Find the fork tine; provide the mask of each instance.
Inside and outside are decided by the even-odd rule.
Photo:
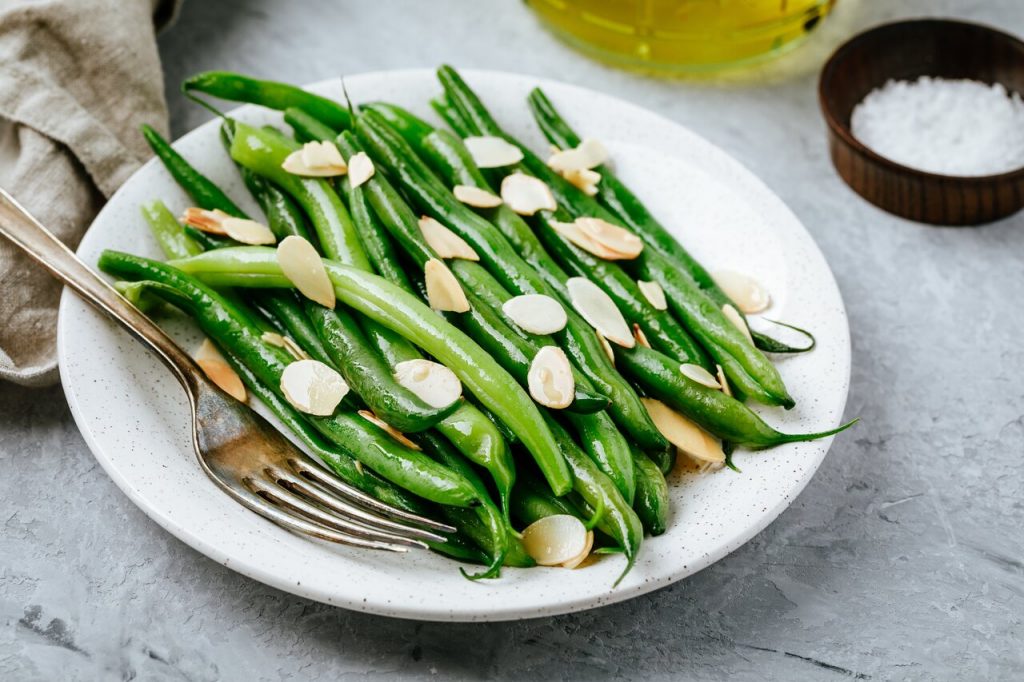
[[[274,502],[280,506],[302,515],[322,525],[342,531],[350,535],[368,540],[376,541],[419,548],[427,548],[426,544],[419,540],[392,533],[372,529],[361,524],[353,522],[341,516],[327,512],[288,490],[269,481],[256,478],[247,478],[243,481],[254,492]]]
[[[374,514],[331,493],[309,480],[279,468],[269,469],[265,472],[280,485],[340,515],[352,518],[369,529],[376,529],[422,540],[442,543],[447,541],[445,537],[421,528],[400,523]]]
[[[225,484],[217,478],[213,478],[214,482],[234,499],[247,508],[265,518],[291,531],[334,543],[361,548],[405,553],[409,550],[407,546],[355,537],[295,515],[266,500],[254,492]]]
[[[312,479],[317,483],[372,510],[393,518],[400,519],[444,533],[455,533],[457,529],[452,526],[399,509],[386,504],[336,478],[325,471],[311,459],[294,457],[288,459],[288,463],[296,473]]]

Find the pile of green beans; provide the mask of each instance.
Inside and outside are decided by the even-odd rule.
[[[704,269],[605,165],[596,196],[586,194],[553,171],[539,156],[506,133],[459,75],[447,65],[437,70],[442,93],[429,103],[455,133],[435,126],[393,103],[375,102],[353,108],[287,84],[219,71],[197,74],[182,85],[186,93],[255,104],[280,111],[291,132],[224,119],[220,137],[275,238],[302,237],[318,251],[338,302],[331,310],[300,295],[281,269],[274,247],[248,246],[182,224],[159,199],[142,206],[143,217],[168,261],[161,262],[107,250],[98,263],[129,299],[158,313],[157,301],[185,310],[221,351],[247,388],[335,475],[390,505],[446,519],[458,531],[431,548],[460,561],[486,565],[470,579],[497,578],[502,566],[533,567],[518,532],[548,515],[572,515],[595,532],[595,552],[624,554],[627,573],[639,556],[644,534],[661,535],[671,523],[667,475],[677,453],[652,420],[640,398],[656,398],[731,447],[764,448],[834,435],[850,425],[814,434],[780,434],[743,403],[744,398],[788,408],[796,404],[765,352],[803,352],[756,333],[754,344],[720,312],[729,299]],[[352,390],[329,417],[301,413],[289,402],[279,382],[292,354],[266,340],[268,331],[286,336],[310,357],[338,371]],[[426,305],[425,264],[439,257],[420,230],[419,215],[432,217],[461,238],[479,255],[479,261],[445,260],[470,303],[468,312],[435,313]],[[610,358],[599,335],[574,308],[566,284],[572,276],[596,282],[651,346],[614,347]],[[558,208],[524,218],[505,205],[474,209],[455,199],[451,188],[464,184],[495,193],[503,177],[516,171],[537,177],[551,188]],[[632,262],[604,261],[566,239],[552,222],[597,217],[638,234],[646,249]],[[142,135],[197,208],[250,218],[237,203],[148,126]],[[553,410],[535,403],[527,392],[531,362],[543,346],[559,346],[570,362],[576,393],[567,409]],[[334,144],[344,160],[368,153],[376,172],[358,185],[346,177],[305,177],[284,170],[285,159],[308,143]],[[444,407],[432,407],[399,383],[394,372],[400,363],[427,358],[449,367],[462,383],[463,397]],[[526,333],[504,310],[509,298],[543,293],[559,302],[568,314],[565,328],[549,336]],[[479,169],[462,139],[472,136],[497,136],[523,149],[523,161],[500,169]],[[529,106],[546,138],[564,150],[581,141],[539,89],[530,93]],[[681,362],[697,365],[712,373],[721,366],[737,397],[693,381],[680,371]],[[657,309],[642,293],[636,279],[657,280],[667,295],[668,310]],[[365,408],[405,436],[402,441],[355,413]]]

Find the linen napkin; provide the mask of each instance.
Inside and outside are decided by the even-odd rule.
[[[0,0],[0,184],[72,249],[105,201],[150,154],[138,130],[143,122],[167,131],[167,112],[154,30],[172,20],[178,2],[162,0]],[[0,378],[31,386],[50,385],[58,380],[56,361],[56,311],[61,285],[6,241],[0,238]]]

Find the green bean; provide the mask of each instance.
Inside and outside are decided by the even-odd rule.
[[[222,99],[255,104],[282,111],[292,108],[302,109],[316,119],[332,128],[337,132],[350,126],[351,117],[348,110],[337,102],[314,94],[292,85],[273,81],[257,79],[237,73],[222,71],[209,71],[192,76],[183,82],[182,89],[186,94],[196,91]]]
[[[491,562],[485,572],[471,575],[463,571],[463,575],[472,580],[498,577],[508,549],[511,528],[506,525],[504,517],[490,499],[486,486],[466,460],[457,453],[438,435],[431,433],[424,433],[421,437],[425,449],[435,460],[466,478],[473,486],[482,501],[481,505],[474,510],[490,532],[490,541],[483,549],[491,551]]]
[[[496,228],[455,199],[397,133],[392,130],[378,113],[367,110],[357,117],[356,132],[375,158],[399,179],[403,188],[430,214],[454,231],[471,245],[491,272],[506,288],[519,294],[539,293],[558,298],[558,294],[519,256]],[[654,426],[632,388],[615,371],[603,350],[595,333],[573,310],[568,309],[569,323],[560,336],[563,348],[576,365],[598,390],[610,399],[609,410],[620,424],[644,449],[663,449],[667,443]]]
[[[513,499],[513,513],[525,527],[545,517],[557,515],[572,515],[584,522],[588,521],[581,512],[572,505],[566,497],[555,497],[546,491],[531,478],[526,478],[517,485]]]
[[[475,510],[453,507],[441,507],[441,513],[446,521],[457,528],[460,533],[468,537],[490,556],[494,555],[497,548],[493,544],[490,529],[480,520],[479,516]],[[524,549],[520,540],[510,529],[506,540],[508,547],[504,560],[504,566],[526,568],[534,567],[536,563]]]
[[[302,109],[291,107],[284,110],[284,121],[293,128],[296,138],[303,142],[314,141],[330,141],[337,135],[337,131],[326,125]]]
[[[554,421],[550,416],[546,416],[549,425],[562,448],[573,475],[573,488],[592,509],[604,510],[596,526],[618,542],[627,558],[627,565],[616,584],[628,573],[636,559],[643,538],[643,528],[638,516],[621,495],[613,482],[604,475],[561,426]]]
[[[162,201],[155,200],[142,205],[142,214],[165,256],[169,258],[182,258],[201,253],[204,249],[185,233],[181,225]]]
[[[646,530],[653,536],[661,535],[666,531],[670,504],[668,486],[663,473],[657,465],[640,450],[634,452],[636,467],[636,497],[633,503],[633,507]]]
[[[280,377],[290,359],[283,350],[262,342],[260,330],[250,325],[245,315],[237,311],[224,297],[170,265],[108,250],[101,255],[99,263],[101,269],[123,279],[156,281],[178,292],[176,304],[185,308],[195,319],[202,331],[230,354],[242,361],[264,385],[274,390],[282,400]],[[324,436],[349,450],[358,460],[389,481],[425,499],[453,506],[474,506],[480,503],[476,491],[468,481],[421,453],[405,447],[362,418],[348,412],[337,412],[329,417],[306,416],[307,420]],[[228,253],[233,249],[224,249],[193,257],[199,258]],[[265,249],[273,258],[273,250]]]
[[[714,356],[715,348],[730,354],[763,389],[763,393],[771,397],[767,403],[789,408],[796,404],[787,391],[776,369],[721,312],[721,308],[708,298],[689,276],[655,250],[646,248],[637,260],[642,276],[661,284],[673,311],[690,332],[708,349],[723,368],[728,369],[720,356]],[[561,207],[575,217],[586,216],[600,218],[617,225],[618,219],[596,201],[566,181],[528,148],[504,132],[452,67],[443,66],[438,71],[438,76],[453,106],[476,133],[503,137],[523,151],[523,165],[550,187]]]
[[[597,199],[613,214],[628,227],[632,229],[652,248],[657,249],[674,262],[682,263],[696,283],[720,306],[727,304],[735,305],[706,270],[668,231],[647,209],[645,205],[624,185],[607,165],[602,165],[594,169],[602,175],[597,188]],[[539,88],[535,88],[529,95],[528,100],[535,119],[542,131],[551,143],[563,149],[574,148],[580,144],[580,138],[568,125]],[[751,330],[757,347],[767,352],[782,353],[794,353],[807,352],[815,347],[813,334],[787,324],[781,324],[811,338],[811,344],[804,348],[796,348],[776,340],[762,333]]]
[[[244,213],[224,192],[185,161],[156,130],[147,125],[142,125],[142,133],[152,149],[175,180],[186,192],[198,206],[211,210],[218,209],[237,217],[246,217]]]
[[[787,443],[813,440],[834,435],[852,426],[857,420],[823,432],[803,434],[783,434],[768,425],[752,410],[720,390],[701,385],[685,376],[679,370],[679,363],[653,350],[638,346],[622,354],[621,362],[627,372],[634,373],[647,392],[695,422],[712,434],[735,444],[761,448]]]
[[[571,486],[571,476],[557,444],[542,419],[536,406],[515,380],[472,340],[443,320],[411,294],[373,274],[326,260],[325,266],[340,301],[401,335],[422,348],[454,371],[465,388],[496,414],[513,430],[535,458],[556,494],[564,494]],[[282,274],[273,249],[257,247],[243,247],[214,251],[174,262],[175,266],[217,285],[290,288],[291,282]]]

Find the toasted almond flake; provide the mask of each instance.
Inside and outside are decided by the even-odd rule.
[[[598,242],[582,230],[578,222],[569,223],[551,220],[548,224],[558,233],[580,248],[600,258],[607,260],[623,260],[631,257],[609,248]]]
[[[417,451],[421,450],[420,446],[411,440],[404,434],[382,420],[372,412],[367,410],[359,410],[357,414],[387,433],[392,439],[409,448]]]
[[[732,398],[733,394],[724,370],[721,365],[716,365],[717,375],[717,379],[723,392]]]
[[[601,179],[601,174],[595,171],[587,169],[573,170],[560,172],[560,175],[573,185],[588,195],[592,196],[596,195],[598,190],[597,186]]]
[[[453,194],[457,200],[467,205],[478,208],[493,208],[501,205],[503,202],[502,198],[492,193],[475,186],[465,185],[456,185],[453,189]]]
[[[609,341],[605,337],[595,330],[595,332],[604,351],[607,356],[614,366],[615,361],[615,357],[613,348]]]
[[[335,292],[319,255],[309,241],[296,235],[290,235],[280,242],[277,248],[277,260],[284,274],[304,296],[326,307],[333,309],[336,303]]]
[[[310,355],[290,337],[284,337],[284,348],[297,360],[301,360],[312,359]]]
[[[567,171],[591,169],[604,163],[608,158],[608,152],[602,143],[594,139],[586,138],[576,148],[557,151],[548,159],[548,166],[558,171]]]
[[[587,217],[581,217],[575,221],[581,231],[593,240],[604,247],[620,254],[622,259],[629,259],[636,258],[643,250],[643,241],[630,231],[599,218]]]
[[[588,531],[582,522],[574,516],[562,514],[541,518],[522,531],[522,541],[524,549],[541,566],[555,566],[573,560],[586,549]]]
[[[179,220],[185,224],[207,233],[219,235],[225,235],[223,224],[224,219],[232,217],[230,215],[219,209],[208,210],[196,207],[188,207]]]
[[[460,381],[453,371],[444,365],[424,359],[414,359],[398,363],[395,367],[395,378],[398,383],[413,393],[427,404],[437,408],[447,407],[460,398],[462,391],[462,386]]]
[[[572,304],[582,317],[602,335],[610,341],[626,348],[633,348],[636,342],[623,316],[610,297],[599,287],[587,278],[573,277],[566,282]]]
[[[436,259],[429,259],[425,265],[425,280],[428,303],[433,310],[461,313],[470,311],[470,306],[462,287],[443,261]]]
[[[655,281],[647,281],[639,280],[637,283],[641,292],[649,303],[657,310],[667,310],[667,301],[663,290],[660,284]]]
[[[302,160],[305,166],[312,169],[316,169],[345,166],[346,164],[337,147],[333,142],[327,141],[312,141],[304,144],[301,150]]]
[[[543,346],[532,360],[527,379],[529,393],[537,403],[553,409],[564,409],[572,404],[575,394],[575,384],[571,366],[564,352],[556,346]]]
[[[349,159],[348,166],[348,176],[352,188],[359,187],[375,175],[375,167],[370,157],[364,152],[358,152]]]
[[[284,336],[275,332],[266,331],[262,333],[261,340],[269,345],[281,348],[286,348]]]
[[[419,226],[424,238],[433,251],[443,259],[459,258],[464,260],[479,261],[479,256],[467,242],[438,221],[428,216],[422,216],[419,220]]]
[[[239,376],[227,362],[216,346],[209,339],[205,339],[194,353],[194,358],[197,364],[214,384],[226,393],[242,403],[247,401],[247,392],[244,384]]]
[[[268,227],[254,220],[232,217],[223,218],[222,225],[225,234],[232,239],[241,243],[251,245],[262,245],[273,244],[277,241],[275,236]]]
[[[722,389],[721,385],[715,376],[699,365],[688,363],[680,364],[680,371],[683,376],[701,385],[715,389]]]
[[[756,280],[742,273],[731,271],[717,271],[712,276],[715,282],[736,305],[740,312],[747,314],[761,313],[771,305],[771,299],[769,292]]]
[[[561,304],[550,296],[539,294],[531,294],[513,297],[504,303],[502,308],[505,314],[519,327],[531,334],[552,334],[564,328],[567,322],[567,315]]]
[[[725,455],[719,442],[693,422],[658,400],[647,398],[640,398],[656,427],[671,443],[688,455],[703,462],[725,462]]]
[[[750,331],[746,323],[741,314],[737,311],[735,307],[730,304],[725,304],[722,308],[722,312],[726,319],[741,331],[750,344],[753,345],[753,339]]]
[[[636,323],[632,324],[633,336],[637,344],[647,348],[651,348],[651,345],[641,327]]]
[[[305,413],[318,416],[331,416],[350,388],[338,372],[324,363],[309,358],[289,363],[281,374],[280,387],[288,402],[298,410]]]
[[[292,174],[307,177],[327,177],[343,175],[347,172],[347,166],[336,146],[330,142],[309,142],[304,145],[302,149],[295,151],[288,155],[282,164],[284,170]]]
[[[535,177],[517,172],[505,177],[502,182],[500,190],[501,198],[512,210],[521,215],[533,216],[539,210],[554,211],[558,206],[549,187],[542,181]]]
[[[463,141],[474,161],[479,168],[496,168],[516,164],[524,158],[522,150],[516,146],[499,137],[489,136],[467,136]]]
[[[594,537],[593,531],[587,530],[587,539],[583,550],[574,558],[560,564],[562,568],[570,569],[574,569],[580,566],[585,559],[589,556],[593,547]]]

